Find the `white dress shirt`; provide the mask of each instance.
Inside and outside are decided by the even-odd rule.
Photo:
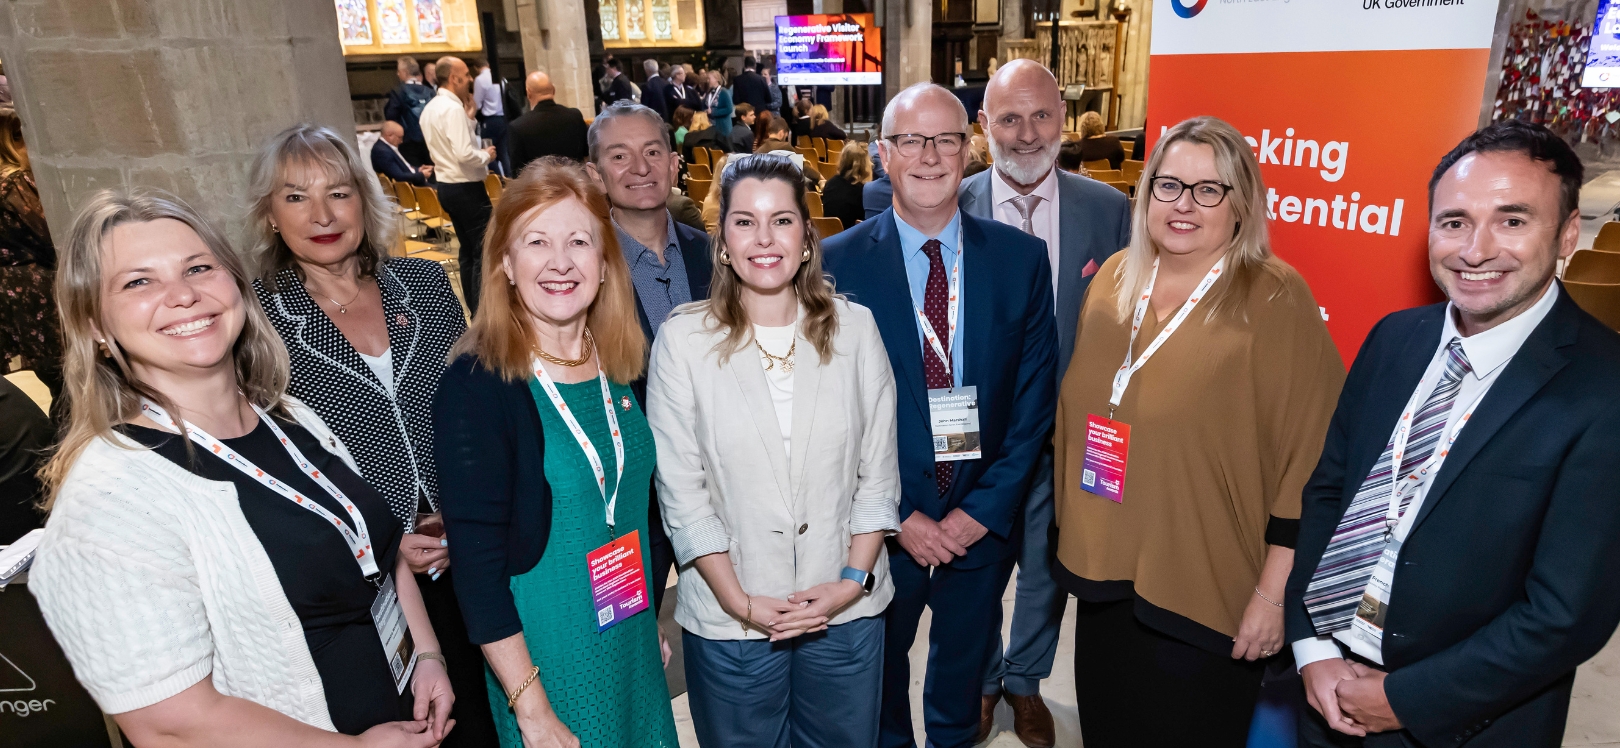
[[[1058,182],[1055,165],[1053,170],[1047,174],[1030,194],[1039,198],[1031,212],[1031,222],[1034,235],[1046,242],[1055,296],[1059,279],[1060,233]],[[991,186],[994,218],[1000,223],[1022,229],[1022,216],[1011,201],[1021,195],[1005,179],[999,169],[992,168]]]
[[[1557,283],[1553,283],[1535,304],[1523,313],[1488,330],[1472,336],[1465,336],[1456,328],[1453,305],[1447,305],[1442,333],[1436,350],[1414,394],[1421,393],[1425,399],[1433,392],[1446,368],[1446,350],[1453,339],[1459,339],[1472,371],[1463,377],[1442,431],[1442,439],[1449,435],[1450,426],[1478,399],[1483,397],[1525,341],[1552,309],[1558,297]],[[1331,636],[1319,636],[1292,642],[1298,669],[1321,660],[1343,657],[1342,647],[1349,647],[1336,639],[1350,634],[1346,629]],[[1394,529],[1394,541],[1403,544],[1423,504],[1429,486],[1438,471],[1429,471],[1413,490],[1414,496]],[[1368,659],[1381,660],[1381,646],[1376,656]],[[1358,482],[1366,480],[1364,475],[1357,478]],[[1364,641],[1357,646],[1368,647]]]
[[[474,99],[477,103],[479,112],[486,117],[505,114],[501,102],[501,87],[493,82],[491,71],[487,68],[480,72],[474,80]]]
[[[487,174],[488,153],[475,147],[477,140],[474,130],[474,121],[468,117],[459,96],[441,87],[437,94],[423,109],[419,121],[430,156],[434,164],[435,177],[439,183],[465,183],[482,181]]]

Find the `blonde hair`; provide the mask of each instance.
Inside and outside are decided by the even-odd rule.
[[[311,124],[300,124],[288,128],[269,138],[262,144],[249,171],[249,209],[247,221],[252,244],[248,252],[255,264],[257,276],[272,294],[277,292],[275,277],[280,270],[291,267],[302,276],[293,253],[279,234],[271,228],[271,210],[275,191],[288,182],[290,170],[300,167],[322,170],[331,182],[351,184],[361,204],[364,234],[356,251],[362,276],[374,275],[400,237],[400,220],[373,173],[363,165],[354,149],[333,129]]]
[[[629,269],[620,249],[605,196],[579,163],[557,156],[547,156],[526,167],[517,179],[508,182],[489,222],[482,251],[484,272],[479,309],[469,328],[450,353],[450,359],[469,353],[478,357],[486,367],[511,382],[523,381],[532,375],[531,361],[537,338],[529,320],[529,313],[506,272],[504,262],[528,218],[570,198],[579,200],[598,220],[597,235],[604,262],[603,282],[587,312],[587,325],[595,342],[598,359],[603,372],[614,381],[624,385],[640,377],[644,369],[648,342],[640,325]]]
[[[1100,114],[1094,111],[1087,111],[1080,116],[1078,126],[1082,138],[1091,138],[1103,135],[1106,130],[1105,122]]]
[[[149,398],[172,412],[177,411],[167,397],[136,379],[117,341],[108,336],[105,356],[98,351],[98,330],[103,331],[103,263],[107,257],[110,233],[120,225],[171,219],[188,225],[213,253],[220,267],[229,273],[242,299],[244,326],[231,350],[239,388],[252,403],[267,410],[285,412],[283,397],[289,380],[289,361],[284,345],[257,302],[246,263],[218,230],[177,197],[155,190],[103,190],[90,197],[74,218],[64,250],[60,253],[54,289],[63,330],[65,395],[70,406],[63,439],[39,474],[48,491],[43,507],[48,511],[79,454],[96,438],[111,438],[113,427],[137,417],[142,398]]]
[[[871,158],[866,144],[858,141],[850,141],[845,143],[840,153],[838,164],[838,174],[853,184],[864,184],[871,181],[873,172]]]
[[[713,164],[712,180],[707,193],[703,199],[702,216],[707,231],[712,234],[717,230],[720,218],[720,196],[722,180],[718,177],[724,172],[725,166],[729,158],[729,154],[720,154]]]
[[[817,104],[811,108],[809,115],[812,127],[817,126],[829,120],[829,112],[825,105]]]
[[[742,154],[730,162],[716,181],[720,186],[720,224],[711,235],[713,269],[709,301],[700,303],[698,309],[707,313],[716,326],[727,330],[727,336],[717,347],[722,363],[746,346],[752,338],[752,327],[741,299],[743,283],[731,267],[725,236],[724,218],[729,212],[731,197],[738,182],[747,179],[783,181],[792,187],[803,230],[803,249],[809,252],[796,274],[793,284],[799,303],[803,308],[802,334],[815,348],[822,363],[828,362],[834,353],[833,342],[838,326],[834,287],[822,269],[822,249],[809,215],[803,171],[785,154]]]
[[[13,106],[0,106],[0,177],[8,176],[16,172],[29,170],[30,166],[23,138],[20,118]]]
[[[694,112],[692,118],[691,122],[688,127],[688,133],[691,133],[711,128],[712,124],[707,113],[703,112]]]
[[[1205,116],[1186,120],[1169,129],[1156,144],[1143,169],[1137,188],[1138,199],[1132,211],[1132,240],[1115,274],[1120,289],[1116,309],[1119,321],[1128,322],[1133,315],[1137,299],[1147,285],[1159,252],[1147,229],[1148,206],[1155,200],[1151,195],[1151,183],[1171,146],[1182,142],[1206,145],[1213,149],[1216,173],[1231,189],[1226,198],[1236,219],[1235,233],[1225,248],[1225,273],[1204,298],[1208,321],[1223,311],[1238,311],[1246,301],[1256,277],[1265,272],[1280,278],[1286,277],[1287,265],[1275,257],[1270,248],[1266,217],[1266,191],[1255,155],[1237,128],[1217,118]]]

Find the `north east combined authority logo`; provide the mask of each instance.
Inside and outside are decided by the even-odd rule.
[[[1170,4],[1177,15],[1182,18],[1191,18],[1197,15],[1204,9],[1209,0],[1170,0]]]

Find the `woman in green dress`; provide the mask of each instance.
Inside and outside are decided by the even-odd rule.
[[[487,656],[489,696],[505,748],[677,748],[655,611],[650,606],[647,524],[650,481],[655,462],[653,437],[628,385],[644,371],[646,342],[639,324],[629,272],[611,227],[606,199],[579,165],[548,157],[509,184],[491,220],[486,242],[482,304],[440,385],[435,404],[435,453],[443,471],[442,506],[468,634]]]

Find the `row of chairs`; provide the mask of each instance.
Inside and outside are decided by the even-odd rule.
[[[1121,169],[1116,170],[1112,168],[1111,162],[1105,159],[1084,162],[1084,166],[1093,179],[1109,184],[1128,196],[1133,195],[1135,187],[1139,180],[1144,166],[1144,161],[1126,160],[1122,162]]]
[[[1562,277],[1565,289],[1577,304],[1612,329],[1620,330],[1620,221],[1610,221],[1601,228],[1592,249],[1576,251],[1565,264]]]
[[[729,153],[700,146],[694,149],[694,161],[688,165],[687,195],[701,208],[710,191],[714,177],[712,166]],[[805,158],[806,165],[813,167],[826,179],[837,174],[837,164],[820,159],[823,154],[842,152],[844,141],[817,138],[811,139],[801,135],[800,142],[812,142],[810,147],[797,149]],[[825,217],[820,193],[810,191],[806,196],[811,218],[817,230],[823,238],[840,232],[844,228],[840,219]]]

